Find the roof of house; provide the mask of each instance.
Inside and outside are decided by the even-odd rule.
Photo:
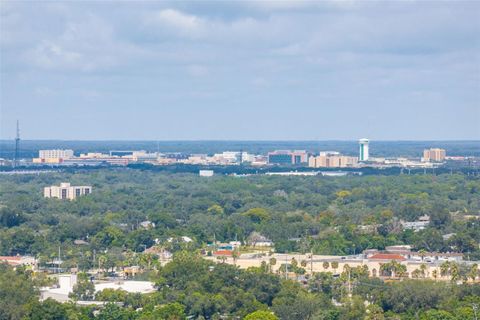
[[[232,255],[232,251],[228,250],[220,250],[213,252],[213,255],[219,255],[230,256]]]
[[[404,257],[398,254],[379,253],[374,255],[373,255],[368,259],[377,260],[401,260],[399,261],[407,260]]]

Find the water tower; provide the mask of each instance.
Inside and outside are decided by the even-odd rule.
[[[359,140],[359,161],[368,161],[369,157],[369,140],[364,138]]]

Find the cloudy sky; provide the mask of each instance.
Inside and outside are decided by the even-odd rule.
[[[0,138],[9,139],[15,135],[15,121],[19,118],[24,139],[105,139],[198,140],[207,139],[300,140],[355,139],[363,137],[379,140],[480,139],[480,2],[442,1],[358,1],[308,2],[297,1],[229,2],[157,2],[153,1],[11,2],[1,0],[0,39],[1,52],[0,113]]]

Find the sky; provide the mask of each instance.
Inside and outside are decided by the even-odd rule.
[[[474,1],[212,1],[161,1],[74,1],[18,2],[0,0],[0,140],[15,137],[15,123],[20,120],[22,139],[105,140],[352,140],[365,137],[376,140],[480,140],[480,1]]]

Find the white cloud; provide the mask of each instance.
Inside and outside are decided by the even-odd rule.
[[[160,28],[165,28],[172,32],[177,33],[180,35],[191,37],[198,37],[203,35],[207,26],[207,21],[194,15],[187,14],[173,9],[165,9],[156,12],[148,13],[145,21],[148,26]]]

